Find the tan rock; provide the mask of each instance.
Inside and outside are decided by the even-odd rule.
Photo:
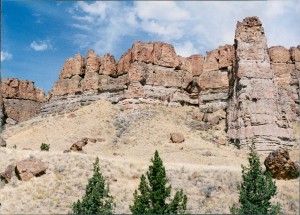
[[[11,179],[15,174],[15,167],[14,165],[11,165],[7,166],[4,172],[0,173],[0,179],[6,181],[4,182],[9,183]]]
[[[200,76],[202,74],[203,70],[204,58],[199,54],[195,55],[193,55],[189,57],[185,58],[184,57],[180,57],[181,64],[180,68],[187,71],[191,72],[193,77],[196,76]]]
[[[84,78],[80,83],[81,87],[82,85],[82,90],[85,91],[90,90],[92,90],[90,89],[95,90],[99,89],[100,86],[99,85],[100,75],[98,73],[94,72],[88,72],[90,73],[86,73]]]
[[[270,48],[269,49],[269,54],[271,62],[276,63],[286,63],[290,61],[291,59],[290,53],[289,50],[282,46],[274,46]]]
[[[229,85],[229,82],[227,72],[223,72],[219,70],[216,70],[212,71],[204,71],[199,78],[199,83],[198,83],[201,89],[227,89]]]
[[[184,134],[178,133],[171,133],[170,136],[171,141],[174,143],[181,143],[185,141],[185,139],[183,135]]]
[[[23,160],[17,163],[16,168],[16,173],[18,178],[23,181],[27,181],[34,177],[37,177],[42,175],[46,173],[47,168],[45,164],[41,161],[37,159],[26,159],[28,160]]]
[[[296,47],[291,47],[290,49],[291,57],[293,62],[300,62],[300,46]]]

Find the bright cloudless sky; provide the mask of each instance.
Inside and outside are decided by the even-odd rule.
[[[108,52],[114,55],[117,59],[132,46],[135,41],[162,41],[173,44],[177,53],[183,56],[199,53],[203,54],[227,43],[233,44],[236,22],[241,20],[247,16],[259,16],[264,26],[269,46],[280,45],[287,47],[300,45],[300,1],[238,1],[223,2],[195,1],[173,1],[159,2],[139,1],[133,2],[103,1],[89,2],[79,1],[10,1],[2,0],[1,45],[1,64],[2,78],[13,77],[35,81],[36,86],[44,88],[46,92],[50,90],[53,84],[58,78],[59,73],[66,59],[79,53],[85,56],[88,49],[93,49],[101,56]]]

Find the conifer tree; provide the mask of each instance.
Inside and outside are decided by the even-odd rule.
[[[94,172],[92,178],[90,178],[86,187],[86,192],[82,199],[82,201],[78,200],[77,202],[73,204],[73,213],[76,214],[112,214],[113,212],[114,205],[113,201],[113,197],[109,195],[109,188],[107,184],[106,186],[105,180],[100,171],[99,164],[99,159],[97,156],[95,163],[93,164],[94,168]]]
[[[171,185],[167,186],[167,180],[165,168],[161,159],[157,151],[155,151],[154,159],[151,159],[152,165],[149,166],[149,169],[146,174],[147,178],[143,174],[141,177],[141,181],[139,187],[139,195],[137,189],[134,193],[134,204],[129,208],[133,214],[167,214],[171,213],[173,214],[184,213],[186,209],[187,200],[187,196],[183,193],[182,189],[176,192],[173,200],[170,199],[171,189]]]
[[[250,150],[250,154],[248,158],[249,163],[249,167],[242,166],[242,178],[243,180],[239,188],[240,192],[239,200],[240,206],[239,208],[235,203],[230,209],[232,214],[278,214],[280,211],[280,205],[271,205],[270,201],[272,197],[276,194],[276,189],[275,181],[273,181],[270,173],[263,174],[260,164],[259,158],[255,150],[255,145],[253,141]]]

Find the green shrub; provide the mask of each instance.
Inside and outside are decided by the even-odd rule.
[[[259,158],[255,150],[255,146],[254,141],[250,148],[250,154],[248,158],[249,162],[249,167],[242,166],[242,178],[243,180],[239,188],[240,193],[239,198],[240,208],[235,204],[230,208],[231,214],[276,214],[280,213],[280,205],[271,205],[270,201],[272,197],[276,194],[276,189],[275,181],[273,181],[270,173],[263,174],[260,164]]]
[[[94,166],[94,172],[92,178],[89,179],[86,188],[86,192],[82,199],[82,201],[78,200],[75,204],[74,202],[72,209],[73,209],[73,214],[112,214],[113,212],[114,205],[113,201],[113,197],[109,195],[109,188],[107,184],[106,186],[105,180],[100,171],[99,164],[99,159],[97,156],[95,163],[93,164]]]
[[[50,147],[50,144],[48,144],[42,143],[40,147],[41,151],[49,151]]]
[[[154,159],[151,159],[152,165],[150,165],[145,177],[144,173],[141,177],[141,181],[138,190],[140,191],[135,190],[134,195],[134,204],[130,206],[130,209],[133,214],[147,214],[145,213],[154,214],[171,214],[185,213],[187,201],[187,196],[183,192],[183,190],[177,191],[173,199],[170,200],[171,186],[167,186],[167,179],[164,165],[157,151],[155,151]]]

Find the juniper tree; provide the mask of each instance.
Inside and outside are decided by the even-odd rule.
[[[73,213],[76,214],[112,214],[113,212],[114,205],[113,201],[113,197],[109,195],[109,188],[107,184],[106,185],[105,180],[100,171],[99,164],[99,159],[97,156],[95,163],[93,164],[94,168],[94,172],[92,178],[89,179],[86,188],[86,192],[82,199],[82,201],[78,200],[77,202],[73,204]]]
[[[260,164],[259,158],[255,150],[255,146],[254,141],[250,148],[250,153],[248,159],[249,163],[249,167],[242,166],[242,178],[243,180],[239,188],[240,193],[239,198],[240,208],[235,204],[230,208],[231,214],[278,214],[280,211],[280,205],[271,205],[270,201],[272,197],[276,194],[276,189],[275,181],[273,181],[270,172],[263,173]]]
[[[167,184],[168,180],[167,180],[165,168],[161,159],[157,151],[155,151],[154,158],[151,159],[152,165],[149,166],[149,170],[147,172],[145,177],[144,173],[141,177],[141,181],[138,188],[139,192],[135,189],[134,196],[134,204],[130,206],[130,209],[133,214],[144,214],[148,213],[153,214],[167,214],[171,213],[173,214],[184,213],[186,209],[187,200],[187,196],[183,192],[183,190],[177,191],[173,199],[170,199],[171,190],[171,186]]]

